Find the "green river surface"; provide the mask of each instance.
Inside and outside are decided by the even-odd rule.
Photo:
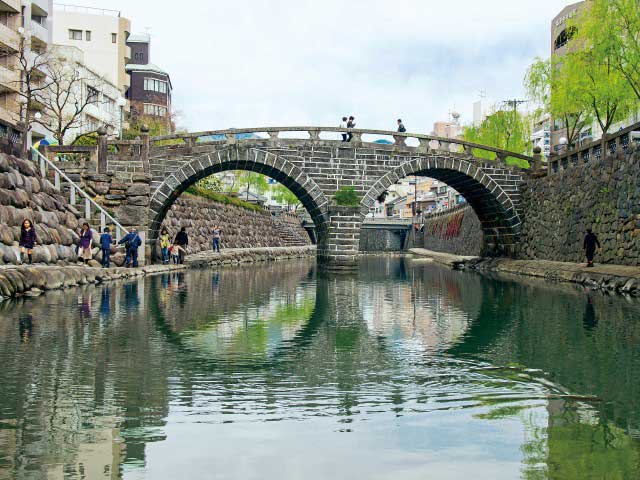
[[[396,256],[363,257],[358,274],[336,275],[318,272],[312,259],[218,269],[176,272],[123,283],[84,287],[0,303],[0,478],[35,479],[465,479],[640,479],[640,303],[634,300],[536,280],[491,277],[449,270],[420,259]]]

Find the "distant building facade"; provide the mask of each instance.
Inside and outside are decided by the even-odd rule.
[[[24,130],[21,124],[24,119],[24,114],[21,110],[20,94],[21,80],[19,62],[19,53],[22,49],[27,56],[45,51],[52,40],[52,22],[53,0],[1,0],[0,5],[0,143],[3,149],[10,151],[15,151],[21,143]],[[45,137],[47,132],[42,126],[34,123],[27,135],[30,143]],[[44,81],[46,73],[42,72],[42,78],[34,82]]]
[[[129,77],[126,72],[125,67],[130,59],[130,49],[126,43],[131,29],[131,22],[116,10],[103,9],[60,4],[55,4],[55,19],[53,31],[53,44],[74,47],[84,52],[84,56],[87,67],[113,84],[125,95],[129,85]]]
[[[64,142],[68,144],[78,136],[86,133],[95,132],[102,126],[111,132],[119,130],[120,115],[118,103],[125,98],[116,85],[109,82],[103,77],[86,66],[84,52],[75,47],[59,46],[54,45],[51,50],[57,60],[62,62],[75,72],[79,81],[72,83],[75,91],[71,92],[74,98],[93,98],[92,102],[85,106],[74,125],[65,134]],[[68,103],[64,109],[69,111],[69,119],[75,106]]]
[[[127,73],[130,77],[130,86],[127,92],[127,98],[130,103],[130,113],[132,118],[139,119],[145,117],[165,120],[168,132],[173,130],[172,111],[172,84],[169,74],[150,61],[150,35],[143,34],[130,36],[127,45],[131,48],[132,58],[126,69]]]

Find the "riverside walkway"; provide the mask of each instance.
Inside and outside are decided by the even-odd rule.
[[[640,295],[640,267],[611,264],[597,264],[592,268],[587,268],[585,263],[579,263],[538,260],[519,260],[507,258],[491,258],[467,257],[441,252],[436,252],[420,248],[410,249],[411,254],[430,258],[439,263],[456,268],[468,268],[480,271],[502,273],[541,278],[549,281],[574,283],[604,290],[627,294]]]

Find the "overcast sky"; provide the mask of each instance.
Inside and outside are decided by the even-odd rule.
[[[174,106],[181,114],[178,124],[193,131],[239,127],[310,125],[335,126],[342,114],[354,114],[361,128],[395,129],[395,118],[402,117],[410,132],[430,133],[434,121],[448,119],[449,111],[460,111],[463,123],[472,121],[472,104],[484,89],[489,100],[496,101],[523,97],[522,79],[527,66],[535,56],[549,56],[551,19],[565,6],[573,2],[561,0],[240,0],[227,1],[213,0],[74,0],[73,4],[118,9],[131,20],[133,32],[144,32],[148,27],[152,35],[152,61],[171,73],[174,90]]]

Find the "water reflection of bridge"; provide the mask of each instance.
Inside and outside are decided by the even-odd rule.
[[[57,443],[67,445],[59,463],[75,465],[96,457],[116,471],[119,465],[145,462],[145,444],[165,438],[164,428],[171,404],[179,407],[205,401],[214,391],[231,419],[244,414],[247,404],[266,417],[289,412],[292,416],[326,412],[349,419],[359,409],[381,401],[392,402],[397,413],[413,402],[438,395],[436,384],[420,392],[397,376],[406,364],[431,366],[436,351],[445,363],[432,366],[436,373],[447,367],[452,381],[469,381],[458,369],[466,369],[469,357],[495,365],[517,364],[545,371],[541,391],[594,394],[603,400],[588,406],[590,424],[580,423],[584,405],[574,404],[575,415],[567,413],[567,399],[548,401],[547,441],[540,462],[552,461],[573,442],[609,454],[597,439],[607,435],[628,451],[638,448],[628,437],[640,425],[639,384],[633,380],[639,361],[637,348],[640,326],[628,320],[638,313],[637,304],[611,306],[603,296],[586,296],[572,288],[550,290],[537,284],[485,280],[478,276],[436,268],[406,259],[382,257],[362,264],[358,275],[317,276],[309,263],[273,264],[244,269],[181,273],[130,283],[121,287],[87,288],[73,292],[57,292],[24,305],[20,310],[37,318],[61,318],[60,323],[36,322],[25,342],[2,321],[0,328],[1,346],[17,352],[4,367],[13,377],[0,376],[4,388],[0,395],[3,414],[31,431],[48,431],[40,436],[13,436],[16,430],[0,430],[0,445],[12,445],[14,464],[37,470],[23,452],[50,452]],[[78,317],[65,316],[69,296],[77,299]],[[41,384],[43,397],[34,403],[27,384]],[[286,396],[283,384],[310,394],[305,397]],[[17,312],[12,304],[1,304],[2,316],[9,317]],[[331,400],[319,404],[313,389],[324,391]],[[71,438],[63,433],[71,428],[84,433]],[[515,375],[509,371],[493,373],[500,379]],[[380,401],[378,394],[388,387],[387,397]],[[256,394],[243,398],[247,386]],[[597,327],[606,318],[607,329]],[[37,422],[47,418],[46,427]],[[422,377],[409,383],[420,384]]]

